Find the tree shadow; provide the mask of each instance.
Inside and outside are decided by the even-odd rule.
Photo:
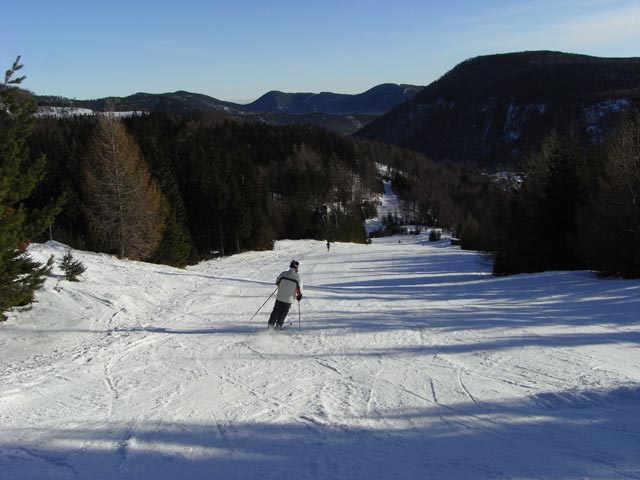
[[[384,260],[384,269],[377,267],[362,269],[369,274],[367,279],[317,285],[309,288],[310,298],[314,295],[321,300],[340,296],[342,307],[351,303],[384,302],[388,312],[393,312],[394,322],[403,321],[421,328],[479,329],[550,325],[582,326],[604,324],[620,327],[636,327],[640,322],[640,283],[624,280],[600,280],[590,272],[551,272],[532,275],[524,274],[507,277],[494,277],[468,259],[458,258],[451,260],[451,256],[430,254],[414,257]],[[411,298],[422,303],[411,311]],[[371,270],[380,272],[380,278],[372,279]],[[395,303],[407,304],[401,312],[395,307]],[[354,327],[359,327],[347,318],[342,318]],[[384,328],[384,321],[379,323]]]
[[[636,384],[609,390],[564,391],[498,401],[445,404],[422,402],[424,406],[390,411],[379,410],[360,416],[334,418],[322,412],[310,412],[290,417],[284,422],[269,423],[223,418],[208,422],[161,422],[132,420],[109,423],[75,422],[69,426],[51,427],[35,426],[14,431],[3,427],[0,443],[0,478],[16,480],[40,478],[143,479],[299,479],[303,478],[334,479],[473,479],[534,478],[557,479],[602,478],[637,478],[640,471],[640,418],[636,415],[640,402],[640,387]]]

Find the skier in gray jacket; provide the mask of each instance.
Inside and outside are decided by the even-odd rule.
[[[303,283],[298,273],[299,262],[295,260],[291,261],[289,270],[283,272],[277,277],[276,284],[278,287],[278,292],[274,306],[268,322],[269,329],[280,329],[282,326],[291,306],[296,298],[299,303],[302,298]]]

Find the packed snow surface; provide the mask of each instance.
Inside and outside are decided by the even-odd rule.
[[[376,218],[366,219],[365,226],[366,230],[369,234],[384,228],[383,220],[389,214],[397,216],[401,214],[401,203],[399,198],[393,190],[391,183],[387,180],[383,181],[384,190],[384,194],[379,197],[377,208],[378,215]]]
[[[599,280],[590,272],[558,272],[495,278],[480,255],[414,235],[377,239],[370,245],[334,243],[329,253],[319,241],[280,241],[273,251],[240,254],[183,269],[115,259],[101,254],[72,251],[88,268],[78,284],[58,279],[55,269],[29,312],[13,312],[0,329],[0,478],[5,479],[499,479],[640,479],[640,281]],[[297,258],[305,285],[304,298],[288,315],[292,324],[279,333],[267,333],[266,326],[273,298],[251,319],[275,288],[275,277]],[[31,254],[41,261],[53,253],[59,262],[66,250],[61,244],[32,245]]]

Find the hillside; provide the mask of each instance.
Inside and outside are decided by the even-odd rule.
[[[472,479],[536,478],[555,479],[579,478],[626,479],[638,476],[640,381],[639,335],[640,281],[601,281],[588,271],[493,277],[478,255],[414,235],[377,239],[370,245],[334,243],[329,254],[320,240],[279,241],[273,251],[250,252],[181,269],[124,260],[77,250],[73,255],[88,267],[80,283],[58,282],[56,269],[30,311],[12,314],[0,327],[3,357],[0,377],[0,477],[15,480],[39,478],[234,479],[312,479],[345,478],[360,480],[405,478]],[[290,312],[291,325],[278,334],[265,332],[272,300],[251,321],[251,317],[274,290],[274,278],[296,257],[305,286],[303,301]],[[32,245],[30,252],[38,260],[65,254],[61,244]]]
[[[537,51],[475,57],[458,65],[442,77],[425,88],[415,97],[364,127],[356,135],[415,149],[437,160],[448,159],[459,163],[491,166],[500,163],[517,163],[529,148],[537,145],[545,134],[555,128],[561,128],[573,122],[579,122],[591,141],[601,140],[621,114],[640,98],[640,58],[602,58],[546,51]]]
[[[382,115],[403,102],[412,98],[423,88],[411,85],[382,84],[360,94],[352,95],[323,92],[318,94],[310,93],[287,93],[276,91],[269,92],[250,104],[244,105],[244,107],[257,112],[279,112],[293,114],[304,114],[320,112],[335,115],[359,114],[364,115]]]
[[[376,115],[364,115],[360,114],[346,115],[336,115],[318,112],[314,113],[299,114],[277,113],[252,113],[249,117],[254,120],[267,124],[284,126],[285,125],[295,125],[306,124],[324,128],[330,131],[343,136],[348,136],[361,129],[366,125],[377,117]]]
[[[383,84],[357,95],[340,94],[325,92],[318,94],[296,94],[277,92],[270,92],[254,102],[244,105],[223,101],[206,95],[182,91],[161,94],[139,93],[125,97],[110,97],[92,100],[79,100],[50,96],[37,97],[42,115],[84,114],[109,110],[129,112],[163,112],[182,115],[198,112],[204,112],[218,120],[232,119],[238,121],[246,121],[279,125],[304,124],[308,123],[326,128],[342,135],[349,135],[362,128],[376,117],[388,111],[403,101],[413,97],[422,87],[405,85]]]
[[[177,91],[172,93],[154,94],[140,92],[126,97],[108,97],[91,100],[80,100],[49,96],[38,96],[37,100],[40,107],[68,107],[83,108],[99,112],[111,110],[116,111],[137,111],[146,112],[157,111],[178,114],[187,114],[195,112],[209,112],[239,115],[245,113],[241,107],[229,102],[225,102],[209,96],[183,91]]]

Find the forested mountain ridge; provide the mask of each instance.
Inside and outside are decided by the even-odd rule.
[[[319,112],[336,115],[360,114],[367,115],[382,115],[401,103],[414,97],[423,87],[411,85],[381,84],[365,92],[356,95],[338,94],[330,92],[314,93],[287,93],[276,91],[269,92],[250,104],[244,105],[244,107],[257,112],[280,112],[294,114],[303,114]]]
[[[410,85],[382,84],[360,94],[353,95],[324,92],[318,94],[308,93],[295,93],[269,92],[250,104],[245,105],[224,101],[206,95],[184,91],[156,94],[140,92],[126,97],[108,97],[91,100],[78,100],[52,96],[40,96],[36,98],[43,113],[64,113],[64,108],[81,108],[93,111],[105,111],[110,109],[115,111],[159,112],[186,115],[198,112],[205,113],[221,120],[229,118],[240,121],[248,121],[278,125],[303,124],[307,123],[323,127],[343,135],[350,134],[358,130],[375,118],[415,95],[422,88]]]
[[[82,108],[100,112],[109,110],[118,111],[163,112],[175,114],[188,114],[196,112],[223,113],[231,115],[242,115],[248,112],[240,105],[220,100],[206,95],[184,91],[175,91],[177,92],[157,94],[140,92],[124,97],[109,97],[87,100],[79,100],[53,96],[36,96],[39,107],[51,107]]]
[[[598,141],[608,133],[612,125],[619,123],[620,115],[640,98],[640,58],[603,58],[549,51],[534,51],[475,57],[461,63],[436,81],[426,87],[416,96],[368,124],[355,135],[418,150],[435,160],[449,160],[468,165],[483,165],[490,168],[500,164],[517,164],[529,150],[538,146],[543,137],[555,128],[561,128],[571,123],[579,124],[591,141]]]

